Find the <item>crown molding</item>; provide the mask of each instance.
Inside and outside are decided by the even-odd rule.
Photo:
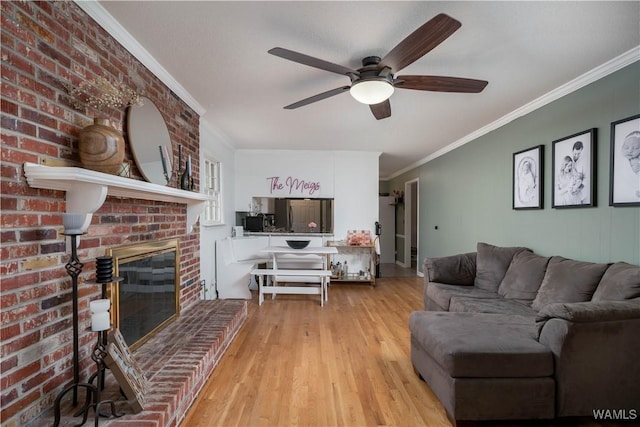
[[[96,1],[92,0],[88,1],[74,0],[76,4],[105,30],[167,86],[179,97],[186,103],[200,116],[201,116],[207,111],[158,61],[110,14]]]
[[[629,65],[640,60],[640,45],[587,72],[565,84],[530,102],[495,121],[471,133],[424,158],[419,160],[381,180],[390,180],[403,174],[462,146],[482,136],[507,124],[514,120],[532,112],[562,97],[580,89]]]

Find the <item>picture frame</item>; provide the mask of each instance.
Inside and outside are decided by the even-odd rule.
[[[145,391],[145,387],[142,380],[131,366],[125,355],[117,344],[110,342],[107,346],[107,354],[103,360],[115,378],[122,392],[129,401],[129,403],[136,413],[143,411],[146,404]]]
[[[544,187],[544,145],[539,145],[514,153],[513,157],[512,192],[512,208],[515,210],[522,210],[543,209],[544,205],[543,191]]]
[[[138,379],[138,383],[143,394],[147,393],[149,386],[148,379],[135,359],[119,328],[113,328],[108,334],[107,339],[108,343],[115,345],[120,352],[132,372]]]
[[[611,140],[610,144],[609,205],[615,207],[640,206],[640,114],[620,120],[611,123]]]
[[[596,197],[596,159],[597,155],[596,148],[596,129],[592,128],[552,142],[552,208],[576,208],[593,207],[597,206]]]

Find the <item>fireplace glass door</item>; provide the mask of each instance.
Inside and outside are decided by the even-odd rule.
[[[113,324],[119,328],[128,345],[134,349],[173,320],[179,313],[179,277],[178,273],[179,259],[179,245],[177,240],[145,243],[111,249],[108,254],[114,258],[114,274],[123,280],[114,284],[111,292]]]

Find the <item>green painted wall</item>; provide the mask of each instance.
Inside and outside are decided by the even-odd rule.
[[[478,241],[504,246],[525,245],[541,255],[558,255],[579,260],[599,262],[624,261],[640,265],[640,207],[609,207],[609,174],[610,126],[611,122],[640,113],[640,61],[547,105],[390,181],[389,188],[404,188],[404,182],[419,177],[419,263],[427,256],[436,257],[475,250]],[[551,209],[551,179],[552,141],[566,137],[591,128],[597,128],[597,207],[574,209]],[[545,146],[544,210],[512,211],[512,153],[540,144]]]
[[[389,181],[384,181],[380,180],[379,183],[379,194],[388,194],[391,192],[389,188]]]

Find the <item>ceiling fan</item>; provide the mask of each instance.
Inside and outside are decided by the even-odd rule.
[[[286,109],[294,109],[349,91],[356,100],[369,105],[372,112],[376,119],[380,120],[391,116],[391,108],[388,98],[394,93],[394,88],[443,92],[480,93],[486,86],[488,81],[454,77],[413,75],[395,76],[397,72],[406,67],[439,45],[461,27],[461,23],[445,14],[439,14],[421,26],[397,45],[385,57],[370,56],[363,59],[361,68],[355,70],[290,50],[278,47],[268,50],[270,54],[289,60],[320,69],[348,76],[351,81],[351,86],[344,86],[315,95],[284,107]]]

